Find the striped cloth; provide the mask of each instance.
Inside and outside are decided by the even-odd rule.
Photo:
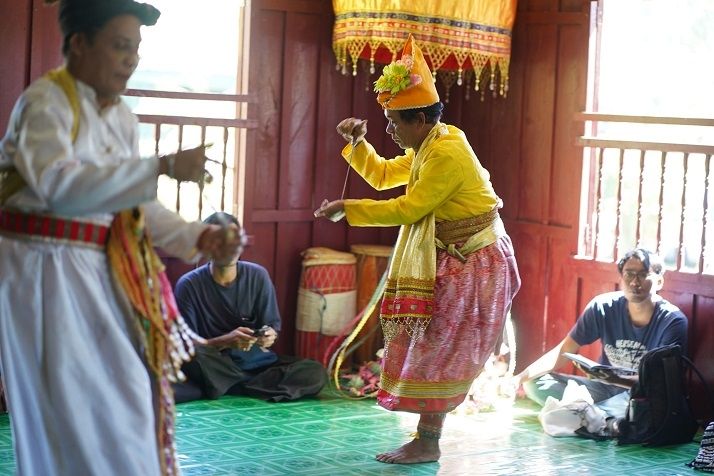
[[[707,425],[702,437],[699,451],[696,458],[691,462],[686,465],[700,471],[709,472],[714,472],[714,420]]]
[[[7,236],[22,239],[27,239],[57,242],[104,248],[107,241],[109,227],[86,221],[72,220],[46,215],[32,214],[0,209],[0,233]]]

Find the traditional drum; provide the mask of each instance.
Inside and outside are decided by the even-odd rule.
[[[362,311],[368,303],[374,292],[383,274],[387,268],[388,262],[393,250],[391,246],[360,244],[350,246],[351,252],[355,254],[357,262],[357,312]],[[376,359],[375,353],[383,347],[383,339],[378,317],[380,305],[377,305],[360,332],[354,339],[354,343],[362,342],[355,348],[353,363],[358,364]]]
[[[298,293],[296,327],[296,354],[301,357],[313,359],[322,362],[324,355],[333,339],[340,334],[356,314],[356,258],[353,254],[316,246],[303,252],[302,271]]]

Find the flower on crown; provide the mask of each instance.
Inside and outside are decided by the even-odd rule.
[[[393,95],[402,91],[420,84],[422,80],[421,76],[411,73],[412,68],[414,63],[412,55],[403,55],[401,59],[391,63],[385,67],[382,74],[375,83],[374,91],[379,93],[384,92],[388,92]]]

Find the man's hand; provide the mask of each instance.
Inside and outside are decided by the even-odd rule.
[[[367,120],[359,119],[351,117],[343,120],[337,125],[337,132],[347,141],[355,145],[363,139],[367,132]]]
[[[529,376],[526,371],[524,371],[518,374],[517,374],[512,377],[512,383],[516,390],[517,390],[522,387],[523,383],[524,383],[529,380]]]
[[[208,227],[200,236],[197,245],[197,249],[206,257],[214,261],[222,263],[230,261],[235,255],[236,259],[243,244],[238,227],[232,223],[226,226],[216,225],[208,225]]]
[[[328,200],[323,200],[321,207],[314,211],[314,217],[319,218],[324,217],[329,219],[334,222],[338,221],[345,216],[344,207],[344,200],[337,200],[329,202]]]
[[[518,397],[524,396],[525,394],[523,387],[523,384],[530,379],[527,370],[525,370],[520,373],[512,376],[506,385],[510,387],[508,390]]]
[[[257,345],[263,349],[267,349],[271,347],[274,343],[278,336],[277,331],[270,327],[267,327],[263,336],[257,338]]]
[[[244,351],[249,351],[258,339],[253,336],[253,330],[247,327],[239,327],[221,336],[210,339],[207,341],[208,345],[214,346],[220,349],[229,347]]]
[[[199,182],[204,178],[206,157],[205,152],[206,146],[202,145],[195,148],[181,151],[162,157],[159,161],[159,174],[164,174],[179,181],[184,181]]]
[[[239,350],[244,351],[249,351],[258,339],[252,335],[252,329],[244,327],[240,327],[232,331],[235,338],[233,347]]]

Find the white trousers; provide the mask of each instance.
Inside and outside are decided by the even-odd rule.
[[[106,255],[102,252],[79,246],[22,241],[0,236],[0,363],[9,405],[18,474],[23,475],[97,475],[148,476],[160,474],[150,379],[132,338],[133,326],[128,323],[113,286]]]

